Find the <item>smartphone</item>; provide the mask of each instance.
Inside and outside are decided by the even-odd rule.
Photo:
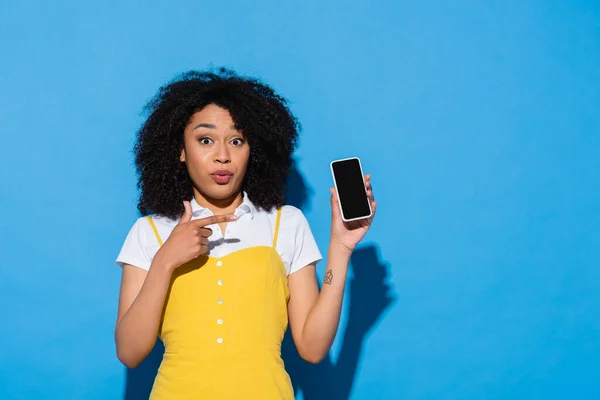
[[[367,195],[361,163],[358,157],[349,158],[331,161],[331,169],[335,186],[338,196],[338,201],[340,208],[342,219],[347,222],[358,220],[371,217],[372,213],[371,205]]]

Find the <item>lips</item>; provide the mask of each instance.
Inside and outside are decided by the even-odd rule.
[[[229,171],[225,170],[219,170],[212,173],[211,172],[211,176],[216,183],[219,184],[226,184],[230,182],[232,178],[233,174]]]

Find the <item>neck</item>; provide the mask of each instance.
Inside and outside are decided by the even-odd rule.
[[[194,187],[194,197],[199,206],[209,209],[215,215],[234,214],[236,208],[242,204],[243,200],[243,193],[239,192],[229,197],[222,199],[216,199],[206,195],[198,191]]]

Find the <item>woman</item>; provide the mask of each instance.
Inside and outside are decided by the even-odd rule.
[[[337,331],[350,254],[370,227],[372,219],[346,224],[341,219],[335,189],[331,189],[332,222],[324,287],[319,291],[315,266],[321,256],[306,219],[299,209],[283,204],[286,181],[298,135],[298,124],[281,97],[260,81],[241,77],[230,71],[222,69],[217,72],[189,72],[162,88],[148,105],[149,117],[138,132],[135,154],[141,192],[138,207],[144,217],[137,220],[126,239],[116,262],[123,268],[115,336],[118,358],[128,367],[134,368],[149,354],[159,336],[165,344],[165,352],[150,399],[293,399],[293,390],[280,355],[280,345],[289,322],[293,339],[301,358],[316,364],[328,353]],[[369,175],[364,179],[368,195],[375,210]]]

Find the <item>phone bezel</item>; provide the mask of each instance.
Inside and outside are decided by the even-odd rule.
[[[357,160],[359,165],[360,170],[363,181],[363,185],[365,196],[368,200],[366,187],[364,185],[364,173],[362,167],[362,163],[358,157],[350,157],[346,158],[334,160],[330,162],[330,168],[334,184],[336,190],[337,200],[341,216],[344,222],[349,222],[371,218],[373,210],[372,212],[371,202],[367,201],[369,209],[369,214],[365,216],[361,216],[356,218],[347,219],[344,215],[340,200],[339,195],[336,178],[334,173],[333,166],[336,163],[353,160]]]

